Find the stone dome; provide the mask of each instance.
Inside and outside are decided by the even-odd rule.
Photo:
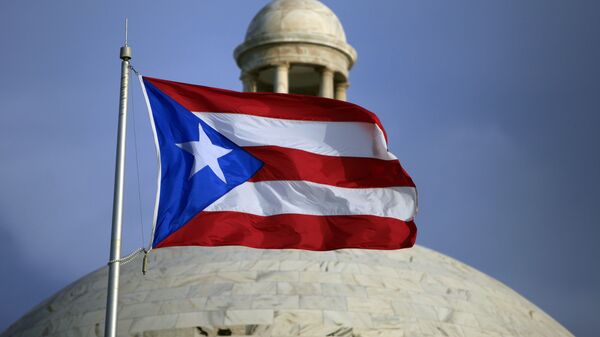
[[[274,0],[261,9],[252,20],[246,32],[245,41],[235,51],[236,60],[242,54],[251,49],[261,46],[278,43],[310,43],[334,48],[344,53],[353,63],[356,58],[356,52],[346,41],[346,36],[342,24],[334,12],[318,0]]]
[[[119,303],[118,336],[344,336],[348,337],[387,336],[391,337],[448,336],[472,337],[495,336],[572,336],[568,331],[537,307],[503,284],[458,261],[426,248],[415,246],[414,248],[394,251],[380,251],[352,249],[326,252],[291,250],[264,250],[239,247],[184,247],[156,249],[150,253],[148,274],[141,275],[140,258],[122,267]],[[103,336],[108,268],[104,267],[78,280],[39,305],[0,335],[4,337],[47,336]]]
[[[342,26],[336,15],[326,6],[317,0],[279,0],[270,3],[260,10],[250,23],[246,35],[246,40],[261,39],[276,37],[282,37],[288,40],[301,32],[303,33],[301,37],[310,37],[326,41],[339,42],[346,42],[346,37]]]

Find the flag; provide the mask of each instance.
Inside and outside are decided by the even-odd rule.
[[[141,76],[144,92],[150,111],[159,160],[159,184],[154,218],[153,247],[200,245],[205,246],[238,245],[259,248],[291,248],[313,250],[329,250],[345,248],[394,249],[413,246],[416,235],[416,227],[413,221],[417,208],[417,195],[414,183],[387,148],[387,137],[380,121],[374,114],[355,104],[321,97],[268,93],[244,93]]]

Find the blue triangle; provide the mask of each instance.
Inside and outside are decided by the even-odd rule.
[[[157,246],[160,242],[183,226],[197,214],[232,189],[248,180],[262,167],[263,163],[221,134],[182,106],[172,98],[161,91],[145,79],[144,81],[154,120],[156,133],[160,150],[161,174],[159,205],[153,243],[153,247]],[[176,144],[199,140],[199,124],[213,144],[232,151],[217,160],[225,176],[226,182],[222,181],[209,167],[205,167],[190,177],[190,172],[194,163],[193,155],[179,148]]]

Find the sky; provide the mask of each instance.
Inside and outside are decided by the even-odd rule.
[[[350,44],[358,50],[358,59],[350,75],[349,100],[376,112],[388,131],[390,147],[416,182],[420,195],[417,243],[456,258],[500,280],[539,306],[577,336],[596,336],[600,304],[600,206],[600,159],[598,148],[600,144],[600,2],[580,0],[431,1],[385,0],[358,1],[326,0],[343,23]],[[254,14],[268,1],[263,0],[85,1],[76,0],[42,1],[4,0],[0,2],[0,235],[3,243],[0,247],[0,332],[42,300],[86,274],[106,264],[109,252],[120,71],[119,48],[123,41],[123,20],[129,17],[134,66],[145,75],[241,91],[239,72],[232,56]],[[128,252],[148,243],[155,188],[156,163],[151,132],[139,84],[131,86],[123,251]]]

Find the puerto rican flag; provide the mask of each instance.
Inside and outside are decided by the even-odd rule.
[[[321,97],[268,93],[243,93],[146,77],[140,77],[151,116],[159,160],[159,182],[154,219],[153,248],[190,245],[209,246],[235,245],[273,249],[291,248],[313,250],[330,250],[346,248],[395,249],[413,246],[416,236],[416,227],[413,220],[417,210],[417,194],[415,186],[394,155],[388,152],[386,135],[383,126],[374,114],[355,104]]]

